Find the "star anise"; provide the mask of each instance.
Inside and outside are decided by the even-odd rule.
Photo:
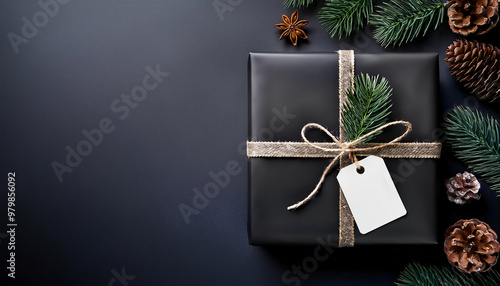
[[[284,30],[281,35],[279,39],[280,40],[288,36],[295,47],[297,44],[298,37],[304,39],[308,38],[305,32],[300,28],[308,24],[310,22],[306,20],[298,20],[298,11],[295,11],[290,18],[283,14],[282,17],[283,23],[278,24],[274,25],[277,29]]]

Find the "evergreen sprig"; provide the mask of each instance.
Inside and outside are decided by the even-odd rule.
[[[458,106],[451,110],[448,117],[445,120],[444,126],[447,134],[447,140],[458,158],[464,161],[473,171],[481,176],[484,180],[490,184],[490,188],[495,191],[500,197],[500,143],[499,122],[490,116],[485,116],[478,111],[473,112],[470,108]]]
[[[342,120],[348,141],[353,141],[365,134],[381,126],[387,122],[392,104],[390,98],[392,94],[392,89],[389,85],[387,80],[383,77],[379,80],[379,76],[371,77],[367,74],[362,74],[355,77],[354,85],[354,89],[347,92],[348,101],[343,105]],[[366,142],[371,140],[382,131],[366,138],[361,141]]]
[[[291,7],[300,8],[306,7],[312,3],[316,1],[317,0],[283,0],[283,5],[287,8]]]
[[[495,286],[500,285],[500,273],[495,270],[491,270],[486,273],[479,274],[479,273],[466,274],[450,267],[424,266],[418,263],[411,263],[404,268],[395,284],[399,286],[439,286],[443,285],[452,286],[456,285],[465,286]]]
[[[410,42],[419,36],[425,36],[430,27],[436,28],[443,22],[446,4],[439,0],[413,0],[409,1],[403,0],[392,0],[391,2],[387,2],[380,5],[371,17],[371,24],[375,25],[374,37],[379,44],[385,48],[389,46],[399,46]]]
[[[336,36],[340,38],[351,35],[355,31],[357,31],[365,25],[370,15],[373,11],[373,0],[353,0],[349,1],[341,0],[328,0],[318,13],[318,19],[323,26],[327,33],[329,33],[332,38]]]

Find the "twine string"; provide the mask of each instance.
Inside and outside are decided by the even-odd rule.
[[[361,168],[359,163],[355,154],[355,152],[376,150],[393,144],[399,141],[407,135],[411,131],[412,127],[411,123],[404,121],[394,121],[383,125],[351,142],[341,142],[324,127],[322,125],[315,123],[309,123],[304,126],[301,131],[302,140],[314,148],[329,152],[340,152],[337,156],[333,158],[329,164],[325,169],[319,181],[315,187],[306,198],[286,208],[290,211],[298,208],[306,203],[317,194],[327,175],[333,166],[344,154],[348,153],[351,160],[356,165],[357,169]],[[371,147],[357,148],[356,145],[368,137],[373,135],[382,130],[393,125],[402,125],[406,126],[406,131],[401,135],[386,143],[381,143]],[[317,142],[312,142],[306,137],[305,132],[311,128],[315,128],[321,130],[333,140],[336,148],[328,148],[317,144]]]

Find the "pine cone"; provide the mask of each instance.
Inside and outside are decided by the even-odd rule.
[[[452,75],[471,93],[476,95],[480,100],[488,100],[492,102],[500,100],[500,52],[498,48],[491,45],[474,41],[470,41],[463,39],[458,39],[451,44],[447,49],[445,61],[450,64],[448,68],[452,71]]]
[[[467,172],[462,173],[464,174],[459,173],[454,176],[446,181],[446,183],[448,198],[451,202],[461,205],[472,202],[474,200],[479,200],[480,198],[479,192],[480,184],[476,177],[472,174]]]
[[[498,0],[453,0],[449,2],[452,5],[449,7],[447,12],[449,19],[449,24],[452,31],[464,36],[471,35],[481,35],[492,29],[499,22],[498,7]]]
[[[476,219],[460,220],[446,230],[445,235],[444,250],[450,264],[456,267],[461,271],[466,273],[487,271],[497,263],[500,249],[500,245],[497,239],[497,234],[485,223]]]

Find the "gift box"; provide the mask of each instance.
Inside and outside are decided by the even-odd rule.
[[[332,160],[327,158],[294,158],[252,157],[248,159],[249,181],[249,209],[248,232],[250,245],[315,245],[326,242],[333,246],[343,245],[339,238],[344,222],[340,222],[339,203],[342,199],[336,177],[339,167],[335,167],[326,178],[318,194],[305,206],[293,211],[288,211],[287,207],[306,197],[316,185],[325,168]],[[250,53],[249,61],[249,141],[282,142],[302,142],[301,130],[304,125],[313,122],[323,125],[335,135],[339,134],[339,53],[298,54]],[[439,93],[438,55],[434,53],[386,53],[382,54],[356,54],[354,58],[355,74],[365,73],[385,77],[393,89],[391,114],[389,120],[407,120],[413,125],[412,131],[401,141],[406,142],[431,142],[437,129],[437,101]],[[354,245],[401,244],[437,244],[436,193],[437,195],[437,159],[385,158],[384,159],[408,214],[363,236],[354,226]],[[309,140],[319,142],[332,142],[325,134],[313,130],[307,133]],[[376,137],[376,142],[387,142],[396,137],[391,128]]]

